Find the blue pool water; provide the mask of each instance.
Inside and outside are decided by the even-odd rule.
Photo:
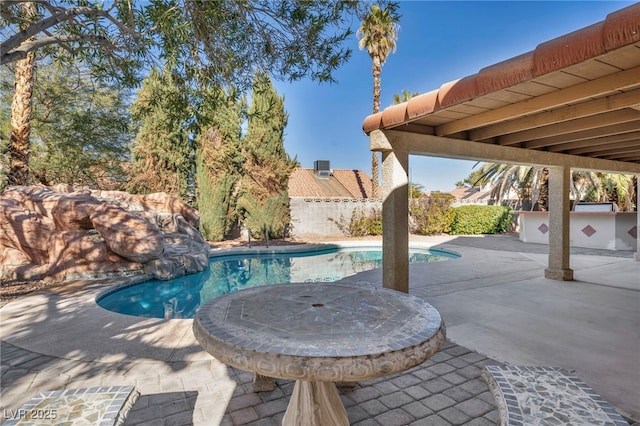
[[[129,315],[157,318],[193,318],[199,306],[214,298],[237,290],[264,285],[298,282],[332,282],[356,273],[377,268],[382,266],[382,252],[380,248],[357,247],[359,248],[336,248],[300,253],[286,253],[220,256],[211,259],[209,268],[202,272],[166,281],[155,280],[116,289],[100,297],[97,302],[101,307],[116,312]],[[441,261],[459,257],[455,254],[438,250],[410,249],[409,263]]]

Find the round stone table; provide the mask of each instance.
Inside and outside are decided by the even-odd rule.
[[[231,366],[270,377],[297,380],[282,425],[349,425],[347,415],[334,383],[365,380],[403,371],[422,363],[436,353],[445,340],[445,326],[438,311],[423,300],[397,291],[334,283],[307,283],[303,284],[283,284],[252,288],[228,294],[210,301],[200,308],[193,323],[195,337],[203,348],[220,361]]]

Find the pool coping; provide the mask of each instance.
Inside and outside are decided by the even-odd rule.
[[[287,254],[302,254],[325,250],[352,248],[377,248],[381,246],[380,240],[359,240],[354,242],[346,241],[339,241],[323,243],[310,243],[291,245],[280,245],[268,247],[263,246],[245,247],[235,247],[215,249],[210,251],[209,260],[213,259],[244,255]],[[150,281],[154,281],[154,278],[145,276],[138,276],[131,279],[124,277],[110,279],[111,283],[98,291],[95,298],[96,302],[102,298],[122,289],[144,283]],[[422,242],[410,243],[410,248],[430,250],[450,254],[461,258],[461,254],[453,250],[439,248],[434,250],[433,246],[437,244]],[[340,279],[348,279],[354,275],[350,275]]]
[[[192,332],[192,319],[166,319],[137,317],[116,313],[100,307],[95,301],[102,295],[119,287],[145,282],[150,279],[143,277],[112,278],[97,280],[81,280],[52,287],[14,300],[0,308],[0,338],[12,344],[39,353],[72,360],[111,363],[137,358],[170,362],[185,361],[210,360],[210,355],[201,349]],[[323,243],[272,246],[238,247],[211,250],[214,258],[222,252],[226,255],[243,254],[297,252],[304,246],[304,251],[323,249],[331,245],[347,247],[380,246],[380,241],[363,240],[359,241],[330,241]],[[451,250],[447,247],[442,247],[442,241],[426,242],[410,242],[410,247],[429,248],[439,244],[439,248],[462,256],[459,250]],[[74,338],[60,338],[60,332],[64,328],[64,335]],[[342,279],[349,281],[350,276]]]

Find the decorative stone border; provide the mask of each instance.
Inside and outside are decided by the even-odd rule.
[[[62,425],[71,425],[122,426],[128,413],[141,393],[132,386],[112,386],[110,387],[98,387],[40,392],[19,409],[5,415],[9,414],[12,418],[2,425],[7,426],[28,426],[57,424]]]
[[[483,370],[481,376],[488,386],[495,398],[498,406],[500,417],[499,425],[506,426],[547,426],[572,424],[577,425],[630,426],[622,416],[596,392],[568,370],[552,367],[510,366],[486,366]]]

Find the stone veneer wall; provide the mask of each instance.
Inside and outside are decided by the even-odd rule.
[[[382,204],[381,200],[332,198],[291,198],[290,203],[292,223],[292,228],[291,233],[293,237],[302,238],[345,237],[333,220],[340,222],[343,217],[343,223],[348,224],[354,211],[362,211],[368,214],[375,209],[382,210]]]

